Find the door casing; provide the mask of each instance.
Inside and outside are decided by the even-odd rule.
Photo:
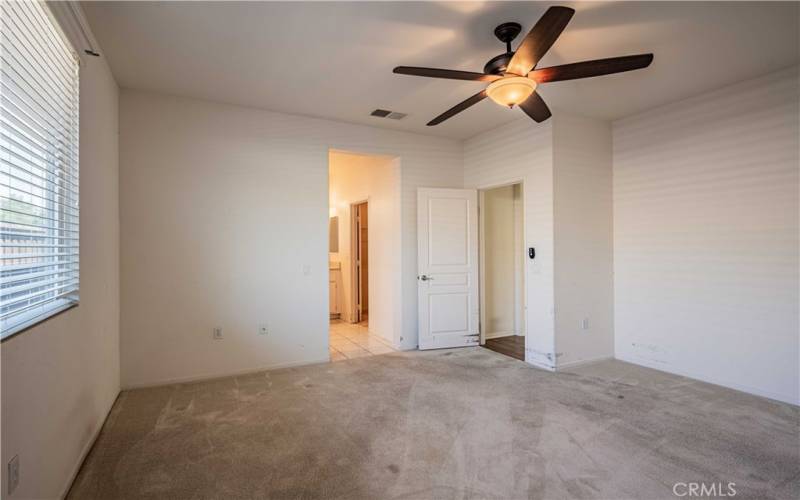
[[[479,275],[480,315],[480,345],[485,345],[485,338],[487,322],[485,316],[486,312],[485,269],[485,241],[483,237],[485,231],[484,224],[485,192],[493,189],[516,185],[520,185],[520,194],[522,206],[522,241],[523,247],[522,284],[522,329],[525,333],[525,343],[526,349],[525,356],[527,360],[528,339],[530,332],[528,332],[527,309],[527,228],[525,222],[525,192],[524,179],[514,179],[502,183],[478,187],[479,227]]]
[[[359,297],[360,288],[359,277],[360,268],[359,255],[359,239],[360,229],[358,219],[358,205],[367,204],[367,211],[369,211],[369,198],[350,204],[350,271],[351,276],[350,283],[350,323],[359,323],[361,320],[361,313]]]

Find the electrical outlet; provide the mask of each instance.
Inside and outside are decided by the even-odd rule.
[[[581,328],[584,330],[588,330],[589,328],[589,320],[588,318],[584,318],[581,323]]]
[[[261,335],[268,335],[269,331],[268,324],[266,323],[260,323],[258,326],[258,334]]]
[[[19,481],[19,458],[16,454],[8,463],[8,494],[10,495],[14,492],[18,485]]]
[[[213,330],[213,339],[217,340],[221,340],[225,337],[223,337],[223,332],[221,327],[215,327]]]

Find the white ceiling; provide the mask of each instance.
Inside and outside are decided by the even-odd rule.
[[[421,78],[392,74],[393,66],[410,65],[481,71],[485,62],[505,49],[492,35],[493,27],[504,21],[517,21],[526,33],[551,3],[527,2],[467,2],[463,3],[351,2],[294,3],[262,2],[83,2],[83,8],[120,85],[285,112],[464,139],[522,116],[521,111],[505,109],[487,100],[435,127],[424,126],[430,119],[481,89],[483,84]],[[552,109],[612,120],[794,64],[800,60],[799,3],[733,2],[563,2],[578,11],[539,67],[583,60],[649,52],[656,56],[648,69],[586,80],[544,84],[538,89]],[[409,113],[405,120],[395,121],[367,116],[375,107]]]

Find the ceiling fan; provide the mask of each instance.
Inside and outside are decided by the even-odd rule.
[[[446,111],[426,124],[433,127],[488,97],[500,105],[511,107],[517,105],[530,117],[537,122],[543,122],[551,116],[550,110],[536,90],[538,84],[599,76],[649,67],[653,59],[653,54],[641,54],[580,62],[544,68],[535,68],[538,62],[555,42],[570,20],[575,11],[567,7],[555,6],[549,8],[525,37],[515,52],[511,50],[511,43],[521,31],[521,25],[514,22],[503,23],[495,28],[494,35],[506,45],[506,52],[495,57],[486,63],[483,73],[432,68],[401,66],[394,68],[393,73],[438,78],[486,82],[490,82],[486,88]]]

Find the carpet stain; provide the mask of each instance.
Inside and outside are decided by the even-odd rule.
[[[71,499],[191,499],[314,498],[351,500],[393,498],[411,499],[626,498],[673,499],[672,484],[691,481],[736,482],[737,498],[800,498],[797,465],[800,461],[800,408],[617,361],[586,365],[567,372],[551,373],[479,347],[443,351],[404,352],[193,383],[122,392],[67,496]]]

